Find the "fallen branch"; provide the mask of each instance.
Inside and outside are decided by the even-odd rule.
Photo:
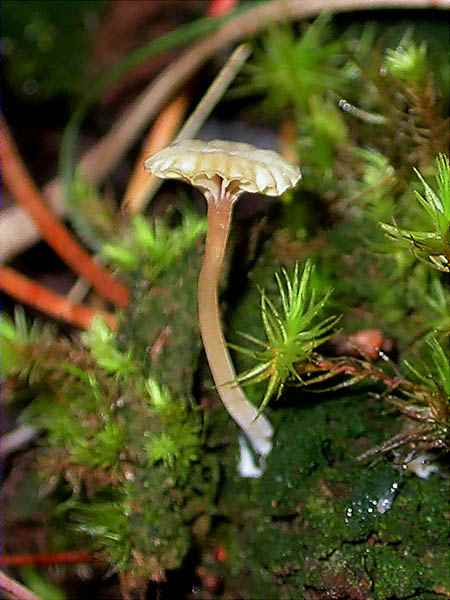
[[[5,574],[4,572],[0,571],[0,589],[10,594],[17,600],[40,600],[40,598],[21,584],[16,581],[12,578]]]
[[[0,158],[2,162],[2,170],[3,178],[8,189],[14,198],[31,217],[39,230],[42,236],[55,251],[74,271],[90,281],[99,294],[121,307],[125,307],[128,302],[128,290],[124,285],[114,279],[111,274],[96,263],[74,238],[66,228],[55,216],[48,207],[27,171],[20,157],[4,117],[0,117]]]
[[[89,328],[92,320],[96,315],[100,315],[108,324],[111,328],[116,328],[117,324],[115,316],[110,313],[102,311],[98,311],[86,306],[72,303],[62,296],[49,290],[41,285],[26,277],[9,267],[4,266],[0,266],[0,289],[22,303],[29,305],[55,318],[63,320],[70,324],[83,329]]]
[[[450,10],[450,0],[308,0],[273,0],[249,9],[226,22],[222,29],[208,36],[183,54],[166,70],[150,84],[118,121],[117,125],[85,154],[81,161],[84,176],[94,184],[100,184],[114,168],[124,154],[139,136],[149,121],[154,118],[186,81],[212,56],[223,47],[256,34],[271,25],[290,20],[297,20],[311,18],[325,11],[338,13],[345,12],[387,9],[427,9]],[[9,209],[0,216],[0,262],[8,259],[30,246],[39,239],[38,231],[29,224],[27,216],[17,209]],[[62,214],[64,210],[59,179],[54,179],[45,187],[45,192],[57,214]],[[10,239],[10,245],[2,244],[3,234],[7,235],[13,223],[21,223],[26,230],[18,240]]]

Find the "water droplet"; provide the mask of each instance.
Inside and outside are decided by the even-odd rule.
[[[384,514],[386,512],[391,508],[393,499],[391,498],[382,498],[378,501],[377,506],[377,510],[380,514]]]

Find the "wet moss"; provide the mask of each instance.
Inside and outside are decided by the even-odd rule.
[[[276,430],[274,446],[263,477],[256,480],[244,480],[236,474],[237,444],[228,449],[224,485],[220,498],[219,510],[228,520],[227,528],[218,533],[217,543],[225,546],[230,556],[224,575],[226,586],[225,597],[298,599],[317,600],[325,597],[384,600],[396,598],[434,598],[438,590],[450,590],[448,535],[450,531],[448,504],[450,481],[437,474],[424,481],[383,459],[375,465],[362,465],[355,460],[360,453],[398,431],[398,420],[386,411],[380,399],[370,396],[370,387],[343,393],[312,394],[294,386],[270,407],[269,413]],[[242,330],[261,337],[261,326],[255,316],[259,310],[257,284],[271,288],[278,260],[267,250],[252,273],[252,283],[231,320],[232,331]],[[247,394],[257,403],[263,391],[260,386],[251,386]],[[249,364],[238,353],[235,357],[239,369],[248,368]]]
[[[385,461],[372,468],[354,463],[352,448],[361,435],[351,424],[355,415],[364,418],[365,409],[361,396],[299,408],[283,408],[274,412],[277,430],[275,447],[269,459],[266,474],[258,481],[244,481],[235,474],[235,464],[231,461],[220,508],[233,523],[234,546],[230,547],[231,561],[228,586],[239,585],[245,598],[307,598],[307,593],[339,591],[338,598],[373,598],[377,600],[404,598],[438,589],[450,590],[450,578],[446,571],[450,558],[446,540],[450,531],[448,509],[449,481],[435,476],[426,481],[404,473]],[[341,442],[333,443],[337,433]]]

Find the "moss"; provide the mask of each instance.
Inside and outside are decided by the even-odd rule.
[[[363,422],[368,428],[371,415],[360,396],[315,405],[310,402],[302,408],[282,408],[274,412],[277,427],[276,442],[263,478],[256,481],[243,481],[234,474],[235,463],[230,461],[227,483],[222,496],[221,508],[231,520],[234,534],[233,545],[222,539],[231,554],[227,584],[241,588],[244,598],[300,598],[301,594],[338,591],[338,598],[406,598],[418,593],[431,593],[440,586],[449,590],[447,535],[450,531],[447,506],[450,483],[436,476],[425,482],[404,474],[386,462],[372,468],[356,464],[352,459],[352,444],[357,444]],[[356,429],[352,425],[354,417],[361,422]]]
[[[191,250],[177,260],[170,269],[162,274],[151,287],[145,280],[136,277],[133,295],[134,299],[123,318],[120,335],[121,344],[129,350],[138,358],[146,372],[150,372],[162,384],[167,385],[173,394],[187,397],[191,395],[194,373],[197,367],[201,347],[197,316],[197,282],[201,255],[200,246]]]
[[[32,401],[22,414],[22,419],[46,431],[46,447],[38,452],[41,475],[54,483],[55,501],[60,503],[58,511],[75,530],[89,537],[91,547],[101,553],[116,570],[133,580],[163,580],[168,571],[180,568],[193,545],[193,536],[208,529],[219,481],[218,461],[215,452],[205,453],[208,435],[201,409],[193,407],[192,386],[200,348],[196,312],[196,294],[199,253],[196,249],[178,257],[176,267],[161,274],[149,290],[141,278],[117,336],[98,321],[82,338],[82,342],[73,342],[48,334],[45,345],[23,319],[3,323],[2,337],[24,357],[13,366],[19,382],[10,390],[13,395],[25,385]]]
[[[46,431],[39,461],[43,475],[56,486],[43,504],[65,532],[67,522],[90,541],[123,580],[160,581],[197,554],[224,579],[224,598],[373,600],[430,599],[450,592],[448,536],[450,529],[448,506],[449,480],[436,475],[423,482],[384,459],[372,465],[357,464],[355,457],[401,430],[398,420],[372,392],[380,390],[370,383],[316,394],[296,386],[284,390],[267,411],[275,427],[274,445],[263,478],[245,481],[237,475],[238,429],[223,409],[196,407],[194,395],[208,387],[207,369],[197,369],[201,352],[196,303],[202,221],[186,215],[152,227],[139,217],[123,239],[108,239],[117,229],[116,219],[98,222],[96,205],[87,201],[91,191],[80,180],[75,192],[86,200],[86,234],[98,229],[103,255],[123,270],[132,293],[130,305],[122,316],[118,335],[98,323],[81,341],[60,340],[55,335],[2,320],[0,334],[5,375],[17,378],[9,388],[22,402],[32,400],[22,417]],[[442,331],[449,330],[448,290],[424,263],[418,263],[409,249],[386,241],[377,221],[391,223],[394,215],[407,230],[426,232],[426,223],[412,200],[416,186],[411,167],[418,166],[428,178],[432,173],[432,157],[438,149],[447,150],[449,131],[439,100],[440,77],[426,77],[425,45],[409,55],[418,68],[405,73],[403,50],[409,43],[406,36],[395,52],[384,53],[385,42],[369,30],[351,39],[351,51],[345,37],[328,45],[324,18],[300,38],[293,29],[273,34],[264,45],[277,51],[271,57],[257,52],[252,90],[268,94],[266,105],[288,107],[297,123],[299,153],[305,178],[279,209],[267,212],[268,227],[259,227],[269,238],[261,248],[254,235],[242,234],[239,249],[248,248],[232,264],[224,296],[229,302],[227,341],[240,345],[238,332],[264,339],[259,286],[265,289],[277,308],[275,271],[312,257],[318,266],[310,286],[320,298],[330,286],[336,290],[324,316],[342,313],[343,334],[374,327],[393,339],[391,358],[399,362],[423,334],[438,323]],[[344,84],[355,107],[339,113],[328,91]],[[306,85],[300,95],[285,76],[287,62]],[[247,386],[248,397],[259,406],[266,384]],[[262,356],[233,356],[240,373]],[[299,58],[318,67],[307,81],[298,69]],[[439,382],[436,372],[449,373],[446,357],[424,379]],[[223,546],[227,558],[214,565],[214,546]],[[47,26],[40,18],[35,31],[45,42]],[[323,48],[320,55],[308,55],[308,41]],[[289,375],[306,356],[296,352]],[[244,267],[252,262],[246,286],[241,286]],[[449,387],[441,384],[444,414]],[[284,89],[268,85],[278,78]]]
[[[300,388],[292,388],[270,409],[270,417],[276,428],[274,448],[268,459],[266,472],[260,480],[243,480],[236,475],[236,447],[229,448],[225,484],[221,497],[220,509],[232,523],[231,528],[217,543],[223,544],[231,555],[225,576],[226,592],[232,596],[238,590],[244,598],[323,598],[332,593],[337,598],[386,600],[390,598],[433,597],[435,589],[449,589],[447,569],[449,556],[446,540],[450,530],[447,506],[450,482],[435,475],[425,482],[384,461],[372,466],[357,464],[354,458],[367,448],[382,441],[398,427],[395,419],[384,411],[380,401],[361,392],[346,396],[341,393],[309,394]],[[243,330],[257,337],[261,334],[261,325],[254,317],[258,295],[255,283],[270,288],[276,257],[267,249],[252,273],[252,286],[244,295],[231,323],[233,330]],[[253,385],[247,393],[257,403],[264,391]],[[242,369],[249,366],[238,354],[236,359]]]

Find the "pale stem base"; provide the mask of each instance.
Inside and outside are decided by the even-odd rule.
[[[236,380],[236,374],[228,352],[222,330],[219,310],[218,291],[220,279],[231,222],[233,201],[228,198],[222,198],[217,201],[209,200],[208,205],[208,231],[204,259],[199,279],[198,296],[199,318],[201,333],[205,350],[213,378],[222,401],[231,416],[244,432],[256,453],[264,458],[271,450],[273,429],[267,418],[262,415],[258,415],[258,411],[248,400]]]

